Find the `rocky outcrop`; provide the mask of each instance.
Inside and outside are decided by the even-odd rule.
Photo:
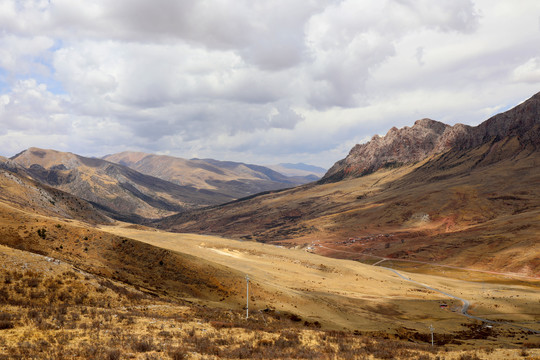
[[[393,128],[383,137],[376,135],[368,143],[355,145],[347,157],[334,164],[319,182],[323,183],[339,181],[345,178],[363,176],[383,168],[400,166],[417,162],[425,159],[433,155],[453,150],[467,150],[486,144],[493,143],[516,136],[524,147],[531,147],[535,149],[540,145],[540,92],[530,99],[510,110],[504,113],[496,115],[475,127],[459,124],[452,126],[429,119],[418,120],[412,127]]]

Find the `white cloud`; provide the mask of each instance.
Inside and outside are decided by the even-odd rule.
[[[290,129],[294,129],[297,123],[305,119],[304,117],[296,112],[288,106],[283,104],[277,104],[275,108],[276,113],[270,115],[269,122],[270,128]]]
[[[519,82],[531,83],[540,84],[540,57],[536,57],[530,59],[526,62],[516,68],[513,72],[513,77],[514,81]]]
[[[42,36],[22,37],[9,34],[0,37],[0,68],[14,74],[12,75],[32,74],[50,75],[48,67],[43,63],[47,61],[47,51],[54,45],[54,41],[48,37]]]
[[[2,119],[3,131],[16,130],[31,133],[39,133],[44,135],[53,134],[57,132],[64,132],[66,127],[69,123],[65,121],[62,99],[49,92],[44,84],[38,84],[34,79],[28,80],[20,80],[14,85],[10,94],[2,96],[2,100],[0,103],[0,119]]]
[[[446,121],[474,124],[540,90],[540,37],[539,24],[540,4],[535,0],[521,0],[519,5],[500,0],[384,0],[376,2],[365,0],[296,0],[252,1],[94,0],[0,0],[0,144],[0,153],[9,156],[29,146],[45,146],[94,156],[129,149],[169,153],[179,156],[197,156],[257,162],[309,161],[327,166],[345,155],[353,144],[377,133],[383,134],[392,126],[411,125],[417,118],[428,117]]]

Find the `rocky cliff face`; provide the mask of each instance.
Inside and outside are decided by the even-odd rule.
[[[523,148],[529,147],[535,150],[540,146],[540,92],[530,99],[510,110],[504,113],[496,115],[475,127],[459,124],[451,126],[429,119],[418,120],[412,127],[405,127],[401,129],[393,128],[383,137],[376,135],[368,143],[356,145],[345,159],[338,161],[325,175],[321,180],[322,183],[339,181],[345,178],[362,176],[373,172],[385,167],[394,167],[417,162],[433,155],[453,150],[467,150],[486,144],[499,142],[505,139],[516,137]]]

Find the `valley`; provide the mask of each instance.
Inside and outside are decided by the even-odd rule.
[[[256,300],[253,304],[253,308],[274,309],[297,314],[312,321],[318,321],[336,329],[379,331],[395,331],[401,327],[412,328],[420,332],[425,327],[424,320],[435,321],[441,325],[441,331],[454,331],[459,328],[458,323],[464,320],[457,309],[463,305],[443,294],[424,290],[417,284],[409,284],[398,274],[381,266],[370,266],[356,262],[337,260],[312,254],[304,249],[285,249],[278,246],[238,241],[207,236],[143,231],[124,227],[104,228],[117,235],[132,238],[162,248],[188,254],[227,266],[250,276],[253,295]],[[430,284],[445,291],[457,293],[474,303],[474,312],[477,316],[484,315],[490,318],[511,318],[511,314],[522,313],[516,324],[524,326],[531,325],[540,335],[540,330],[534,320],[540,308],[536,297],[540,282],[537,278],[513,278],[509,275],[484,274],[474,277],[466,270],[462,278],[456,274],[436,276],[416,273],[407,275],[420,282]],[[440,310],[440,301],[453,302],[454,313]],[[373,314],[370,308],[387,308],[387,313]],[[519,297],[521,304],[517,304],[511,299],[515,296]],[[495,286],[492,282],[503,282]],[[393,266],[389,262],[383,266]],[[415,300],[423,305],[414,304]],[[499,297],[490,296],[499,293]]]
[[[2,246],[1,296],[2,306],[0,353],[15,357],[40,353],[58,357],[121,356],[140,358],[200,354],[204,357],[235,358],[328,358],[359,355],[385,359],[398,353],[403,359],[442,354],[451,359],[470,355],[498,359],[517,356],[521,353],[537,354],[539,304],[537,297],[540,281],[504,275],[476,273],[455,269],[434,271],[414,269],[387,261],[374,265],[313,254],[305,248],[285,248],[281,246],[202,235],[169,233],[126,223],[90,226],[82,222],[36,216],[2,206],[0,223]],[[245,320],[246,287],[245,275],[249,276],[249,319]],[[467,300],[467,313],[490,323],[461,315],[464,303],[452,296]],[[429,325],[435,326],[435,349],[429,346]],[[21,224],[17,230],[8,228],[14,219]],[[35,229],[45,229],[43,238]],[[399,274],[381,266],[399,269]],[[104,346],[92,347],[99,340]],[[426,285],[445,293],[427,289]]]
[[[295,183],[312,168],[303,164],[288,176],[262,166],[205,159],[188,160],[159,155],[125,152],[100,159],[33,147],[9,159],[0,158],[0,358],[194,359],[243,358],[280,359],[402,358],[421,359],[479,359],[540,358],[540,136],[540,94],[476,127],[450,126],[427,119],[354,147],[347,158],[337,162],[319,181]]]

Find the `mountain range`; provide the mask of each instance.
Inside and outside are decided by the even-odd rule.
[[[207,159],[187,160],[168,156],[127,152],[95,159],[60,151],[30,148],[10,158],[0,158],[0,330],[3,336],[0,351],[14,358],[71,356],[81,358],[156,357],[217,356],[227,358],[250,358],[265,354],[273,358],[314,358],[322,351],[330,358],[434,357],[469,358],[462,350],[482,348],[486,358],[517,358],[534,354],[539,329],[538,283],[540,276],[540,98],[539,93],[516,107],[477,126],[449,125],[430,119],[417,120],[411,127],[396,128],[355,147],[318,180],[322,169],[303,164],[283,164],[268,167]],[[300,339],[308,339],[312,350],[306,351]],[[436,324],[436,332],[430,334],[430,324]],[[433,337],[440,348],[429,344]]]
[[[40,184],[75,196],[104,216],[120,220],[140,223],[152,219],[157,219],[190,209],[216,205],[261,192],[291,187],[310,181],[315,181],[319,177],[288,177],[263,166],[207,159],[203,160],[188,160],[167,156],[130,152],[108,155],[102,159],[85,157],[71,153],[34,148],[30,148],[8,159],[2,159],[5,168],[18,172]],[[73,213],[68,217],[77,217]]]
[[[209,190],[229,197],[230,200],[247,196],[260,192],[280,189],[318,180],[321,177],[297,176],[290,177],[264,166],[227,161],[221,161],[210,159],[193,159],[189,160],[176,157],[135,152],[123,152],[118,154],[108,155],[102,159],[115,163],[126,166],[141,173],[152,176],[183,186],[191,186],[198,189]]]
[[[360,246],[355,242],[348,243],[347,251],[357,255],[368,254],[386,257],[471,265],[486,269],[501,269],[535,275],[540,271],[539,253],[540,215],[540,93],[536,95],[511,110],[493,117],[475,127],[460,124],[451,126],[429,119],[418,120],[412,127],[392,129],[383,137],[376,136],[366,144],[356,145],[345,159],[338,161],[317,184],[313,183],[274,193],[261,195],[208,209],[201,209],[174,215],[157,222],[155,226],[172,231],[205,233],[268,242],[307,246],[322,241],[333,245],[326,248],[346,243],[351,239],[369,239],[384,234],[378,241],[367,242],[368,246]],[[345,256],[337,251],[318,249],[322,255]]]
[[[305,177],[311,181],[315,181],[324,176],[327,170],[321,167],[300,163],[293,164],[291,163],[281,163],[276,165],[266,165],[266,167],[270,168],[280,173],[290,177]]]
[[[101,159],[85,157],[70,153],[31,148],[8,159],[0,158],[4,186],[0,191],[0,198],[19,208],[26,208],[41,214],[104,224],[114,219],[150,225],[169,231],[213,234],[237,238],[305,246],[321,240],[334,245],[348,239],[370,238],[375,232],[388,235],[368,248],[350,247],[356,253],[404,259],[437,260],[451,264],[472,262],[483,268],[495,267],[530,274],[538,273],[537,250],[528,251],[538,238],[539,231],[536,219],[540,211],[540,173],[538,169],[540,137],[540,93],[525,102],[474,127],[460,124],[452,126],[430,119],[417,120],[412,127],[391,128],[385,136],[374,136],[370,142],[354,146],[348,156],[334,164],[319,181],[297,185],[315,178],[321,169],[302,164],[282,164],[274,168],[291,170],[287,176],[264,166],[207,159],[182,159],[169,156],[130,152],[108,155]],[[470,253],[472,248],[477,249],[475,258]],[[324,255],[339,256],[329,250]]]

